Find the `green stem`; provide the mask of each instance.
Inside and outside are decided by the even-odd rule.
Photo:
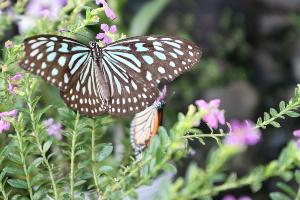
[[[4,187],[5,183],[5,180],[3,184],[1,182],[0,185],[1,188],[0,189],[4,200],[8,200],[8,196],[5,191]]]
[[[28,169],[26,163],[25,154],[24,156],[23,140],[21,135],[18,129],[19,128],[15,128],[15,129],[17,136],[19,148],[20,152],[19,153],[22,161],[23,169],[24,172],[26,177],[27,187],[29,192],[30,198],[31,199],[33,199],[33,195],[32,188],[30,180],[30,175],[29,177]]]
[[[59,199],[58,191],[57,188],[53,173],[52,169],[48,161],[46,154],[47,153],[43,151],[42,143],[40,139],[39,133],[38,133],[36,120],[34,116],[35,116],[34,114],[33,101],[31,97],[31,94],[29,82],[27,79],[26,90],[26,95],[27,105],[29,109],[30,118],[32,126],[33,131],[33,135],[35,139],[36,143],[37,146],[43,159],[44,164],[45,164],[49,174],[51,182],[52,188],[53,188],[54,198],[57,200]]]
[[[96,191],[98,196],[98,200],[102,199],[101,191],[99,186],[97,174],[96,170],[96,166],[95,164],[96,162],[95,149],[96,151],[95,146],[95,139],[96,141],[95,137],[96,127],[95,121],[97,120],[93,119],[92,128],[92,135],[91,144],[92,148],[91,152],[92,160],[92,170],[94,183],[96,187]]]
[[[300,200],[300,186],[299,186],[295,200]]]
[[[75,171],[74,169],[76,148],[77,132],[78,127],[79,117],[80,116],[78,112],[77,113],[76,118],[74,126],[74,129],[72,133],[72,137],[71,152],[71,160],[70,167],[71,165],[70,174],[70,195],[72,200],[74,199],[74,179]]]
[[[275,119],[281,118],[287,113],[290,111],[296,110],[300,105],[300,100],[298,97],[297,99],[293,99],[288,105],[275,116],[274,116],[269,119],[264,121],[259,124],[256,125],[255,128],[261,128],[265,127],[271,123],[271,122],[277,120]]]

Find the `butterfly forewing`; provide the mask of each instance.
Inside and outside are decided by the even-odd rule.
[[[181,74],[191,69],[195,64],[199,62],[201,55],[201,51],[193,42],[175,37],[155,36],[142,36],[140,37],[134,37],[118,41],[107,46],[103,50],[103,58],[108,60],[116,65],[115,69],[127,71],[133,78],[145,83],[154,87],[158,84],[162,78],[170,81],[173,80]]]
[[[39,36],[30,37],[24,40],[25,48],[25,58],[20,62],[20,66],[24,69],[35,74],[40,75],[43,79],[52,84],[57,86],[60,90],[64,91],[68,89],[67,88],[72,78],[76,71],[80,69],[87,61],[90,56],[90,49],[83,44],[73,39],[54,35],[37,35]]]

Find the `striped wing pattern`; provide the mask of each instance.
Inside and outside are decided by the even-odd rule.
[[[108,45],[103,48],[95,45],[89,47],[73,39],[55,35],[38,35],[24,40],[25,48],[25,58],[20,62],[20,66],[26,70],[42,77],[43,79],[59,88],[62,97],[68,106],[87,116],[95,116],[104,113],[108,113],[112,115],[126,115],[139,112],[152,105],[158,95],[157,85],[161,79],[165,79],[169,81],[173,80],[182,73],[191,69],[200,60],[201,52],[199,48],[192,42],[173,37],[155,36],[143,36],[124,39]]]
[[[199,48],[191,41],[179,39],[174,37],[156,36],[143,36],[139,37],[136,37],[124,39],[111,44],[103,48],[103,56],[102,60],[103,64],[111,90],[112,103],[109,107],[109,114],[116,115],[127,113],[135,113],[145,108],[153,103],[158,95],[157,86],[161,79],[165,79],[169,81],[173,80],[181,74],[191,69],[200,60],[201,52]]]

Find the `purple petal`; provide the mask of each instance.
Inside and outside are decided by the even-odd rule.
[[[209,104],[209,105],[214,107],[217,108],[220,106],[221,100],[219,99],[214,99],[210,101]]]
[[[106,38],[105,36],[103,40],[102,40],[104,44],[109,44],[113,41],[112,40],[111,38],[106,36]]]
[[[2,119],[0,121],[0,133],[4,132],[5,131],[9,130],[10,126],[10,123]]]
[[[105,33],[99,33],[96,35],[96,39],[100,39],[99,40],[103,39],[106,35]]]
[[[199,108],[206,110],[208,109],[208,103],[206,101],[202,100],[196,100],[195,103]]]
[[[102,7],[107,6],[107,3],[104,1],[106,0],[96,0],[96,4],[98,5],[102,4],[104,6]]]
[[[106,24],[101,24],[101,30],[105,31],[103,32],[108,32],[109,30],[109,26]]]
[[[293,131],[293,135],[296,137],[300,137],[300,129]]]
[[[297,148],[300,149],[300,140],[299,138],[296,142]]]
[[[236,200],[236,198],[232,195],[227,195],[223,197],[222,200]]]
[[[216,116],[211,115],[207,115],[203,117],[203,121],[205,121],[208,125],[210,127],[214,129],[216,129],[218,126],[218,122],[216,118],[214,117]]]
[[[112,25],[109,31],[109,32],[113,33],[117,32],[117,28],[116,25]]]
[[[225,120],[224,113],[223,111],[219,111],[217,114],[217,117],[220,124],[224,125],[225,124]]]
[[[116,17],[116,15],[112,9],[111,9],[107,6],[106,5],[105,12],[106,16],[110,18],[112,20],[114,20]]]

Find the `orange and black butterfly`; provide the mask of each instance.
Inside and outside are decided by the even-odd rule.
[[[161,124],[163,115],[163,106],[165,105],[165,101],[164,101],[166,94],[166,87],[164,87],[160,95],[151,106],[147,107],[146,109],[141,112],[137,113],[134,117],[131,123],[130,133],[131,139],[131,144],[133,148],[136,155],[139,155],[149,144],[151,139],[157,134],[158,128]]]

